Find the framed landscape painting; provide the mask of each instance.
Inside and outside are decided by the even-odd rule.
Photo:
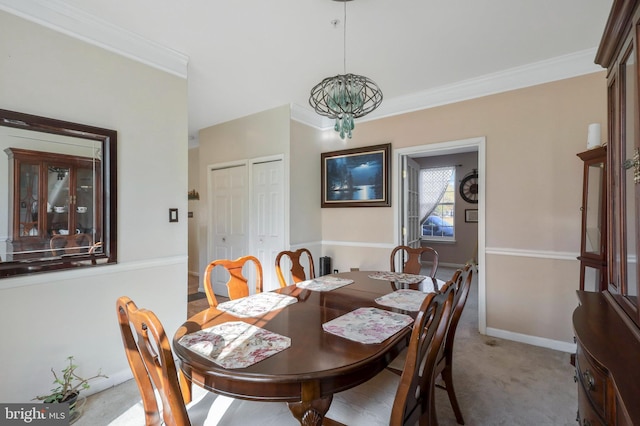
[[[390,165],[391,143],[373,146],[321,153],[321,187],[322,198],[321,207],[391,207],[390,194]]]

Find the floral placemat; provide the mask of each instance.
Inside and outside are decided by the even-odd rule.
[[[411,274],[399,272],[380,271],[369,274],[369,278],[383,280],[392,281],[397,283],[410,284],[418,283],[429,277],[422,275]]]
[[[400,289],[393,292],[377,298],[375,300],[378,304],[394,308],[396,308],[408,311],[418,311],[421,305],[428,293],[422,291],[409,289]]]
[[[253,325],[238,321],[224,323],[180,337],[178,343],[190,350],[195,352],[207,358],[225,368],[244,368],[254,364],[290,347],[292,339]]]
[[[330,276],[324,276],[309,280],[308,280],[297,283],[297,286],[301,288],[320,292],[327,291],[331,291],[344,286],[350,284],[354,282],[354,280],[345,278]]]
[[[357,309],[323,324],[323,329],[327,332],[355,341],[368,344],[376,343],[380,343],[401,330],[414,321],[410,316],[371,307]]]
[[[216,309],[227,312],[237,317],[257,317],[274,310],[279,309],[297,302],[295,297],[272,292],[267,292],[263,293],[259,293],[239,299],[232,300],[218,304]]]

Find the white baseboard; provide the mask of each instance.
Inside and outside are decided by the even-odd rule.
[[[539,337],[512,332],[504,330],[487,327],[485,332],[489,336],[496,337],[517,342],[529,344],[535,346],[543,347],[568,353],[576,353],[576,344]]]
[[[81,391],[85,397],[111,388],[121,384],[133,378],[132,370],[127,369],[116,373],[109,374],[107,379],[105,379],[98,381],[92,381],[89,389]]]

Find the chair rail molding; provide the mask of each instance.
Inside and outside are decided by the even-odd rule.
[[[96,270],[93,268],[79,268],[42,274],[28,274],[5,278],[0,283],[0,291],[13,288],[44,284],[59,281],[67,281],[75,279],[84,278],[90,279],[96,277]],[[185,264],[188,260],[188,256],[184,255],[179,256],[165,257],[129,262],[122,262],[111,264],[109,268],[101,268],[99,275],[104,276],[111,274],[116,274],[133,271],[162,268],[172,266],[180,266]]]
[[[579,254],[578,252],[566,252],[547,250],[534,250],[524,249],[508,248],[486,247],[485,250],[486,254],[506,256],[512,256],[560,260],[567,260],[576,261]]]

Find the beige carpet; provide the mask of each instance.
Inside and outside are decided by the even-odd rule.
[[[456,334],[453,365],[455,389],[466,425],[550,425],[575,425],[577,408],[577,388],[573,378],[574,370],[569,361],[569,354],[515,342],[479,335],[478,330],[478,312],[477,283],[475,279]],[[388,424],[388,417],[399,378],[388,371],[371,381],[336,396],[328,416],[352,426],[382,424]],[[437,389],[436,394],[436,405],[439,424],[444,426],[457,424],[445,390]],[[452,270],[443,269],[438,272],[438,278],[445,280],[452,276]],[[353,413],[358,410],[362,413],[358,418]]]
[[[575,424],[577,404],[577,389],[573,379],[573,367],[569,364],[569,354],[510,341],[482,336],[477,331],[477,286],[474,282],[457,331],[454,353],[454,379],[458,399],[467,425],[532,425],[544,425],[555,426]],[[351,426],[387,425],[398,377],[385,371],[374,379],[356,388],[335,396],[328,416]],[[75,425],[80,426],[125,425],[143,425],[144,418],[136,383],[131,381],[87,398],[83,416]],[[284,407],[278,406],[272,409],[262,403],[242,402],[236,401],[231,404],[225,413],[219,413],[219,425],[259,426],[266,425],[296,425],[297,423]],[[439,389],[436,393],[437,412],[440,426],[457,425],[445,391]],[[437,276],[445,280],[451,277],[452,270],[441,268]],[[203,303],[202,299],[193,303]],[[239,408],[244,414],[240,417]]]

